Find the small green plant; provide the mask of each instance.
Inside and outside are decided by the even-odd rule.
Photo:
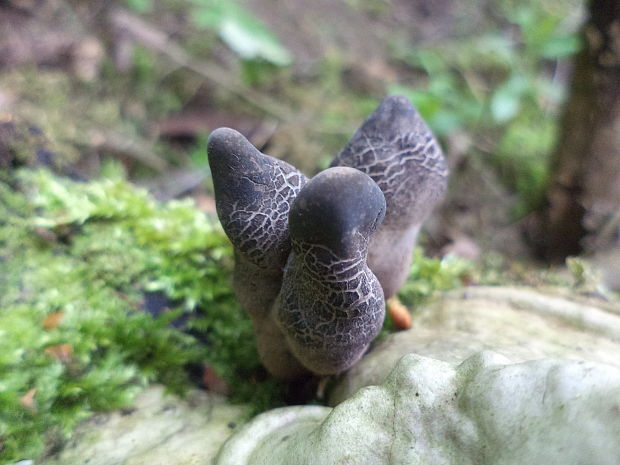
[[[432,296],[439,292],[458,288],[474,280],[473,275],[477,273],[473,263],[464,259],[451,255],[440,258],[434,258],[425,256],[422,248],[418,247],[414,251],[411,266],[407,280],[400,289],[397,295],[401,303],[412,311],[429,300]],[[397,329],[388,311],[383,328],[377,339],[382,339]]]
[[[418,87],[396,84],[390,87],[391,92],[405,94],[415,103],[422,115],[440,138],[457,131],[468,133],[474,145],[473,149],[491,157],[505,183],[520,194],[521,203],[514,214],[520,216],[537,207],[547,183],[547,157],[553,146],[559,105],[563,99],[563,87],[554,77],[559,61],[579,51],[580,44],[576,31],[565,26],[563,14],[526,2],[502,7],[502,13],[512,24],[512,29],[484,31],[480,36],[414,50],[406,48],[397,52],[408,65],[427,74],[426,84]]]
[[[601,296],[609,300],[618,299],[618,294],[609,289],[605,284],[600,271],[583,259],[576,257],[568,257],[566,260],[566,266],[571,275],[573,282],[573,288],[585,294]]]
[[[421,248],[415,248],[408,279],[399,291],[398,296],[402,303],[412,308],[420,305],[436,292],[449,290],[460,287],[465,283],[472,280],[472,275],[474,268],[472,263],[464,259],[452,255],[448,255],[442,258],[425,257]]]

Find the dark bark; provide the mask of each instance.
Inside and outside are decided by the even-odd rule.
[[[552,175],[545,206],[538,216],[538,230],[534,240],[539,256],[551,261],[561,260],[568,256],[582,253],[587,245],[587,239],[595,237],[620,207],[620,0],[591,0],[589,4],[589,18],[582,30],[583,48],[574,60],[574,69],[569,96],[562,119],[558,143],[551,160]]]

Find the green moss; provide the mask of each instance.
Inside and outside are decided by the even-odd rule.
[[[36,157],[33,149],[42,148],[54,154],[53,164],[57,167],[67,167],[80,158],[80,146],[88,146],[93,128],[103,128],[116,127],[118,123],[119,111],[112,101],[76,91],[74,84],[65,74],[57,71],[42,71],[38,69],[23,69],[4,73],[0,77],[0,85],[12,91],[18,103],[9,108],[11,114],[15,111],[14,117],[18,136],[9,148],[16,152],[17,159],[23,162],[33,162]],[[30,128],[35,128],[36,134],[31,134]],[[67,115],[80,115],[71,118]]]
[[[246,401],[254,394],[262,405],[272,405],[280,390],[269,383],[255,384],[260,369],[249,322],[237,306],[230,289],[231,249],[216,220],[199,212],[189,200],[157,204],[148,194],[117,178],[82,184],[55,177],[46,171],[22,171],[12,184],[0,179],[0,462],[36,457],[63,442],[77,422],[97,411],[129,406],[135,394],[150,381],[162,382],[177,392],[189,385],[185,368],[188,363],[207,362],[230,384],[234,398]],[[163,291],[176,305],[156,318],[141,310],[145,291]],[[170,323],[184,311],[190,315],[188,327],[202,339],[173,328]]]
[[[460,287],[465,283],[472,280],[474,269],[473,263],[459,257],[448,255],[443,258],[435,258],[425,257],[421,248],[415,248],[414,254],[408,279],[399,291],[398,296],[402,303],[413,308],[423,303],[437,291],[444,291]]]
[[[472,262],[452,255],[448,255],[442,258],[434,258],[425,256],[422,248],[418,247],[414,249],[412,261],[407,280],[400,289],[397,295],[400,301],[410,309],[414,311],[437,293],[441,291],[446,291],[460,287],[475,279],[474,276],[478,271]],[[386,312],[386,319],[382,330],[376,341],[383,339],[392,332],[398,330],[395,326],[389,312]]]

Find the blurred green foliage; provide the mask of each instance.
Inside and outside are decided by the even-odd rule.
[[[153,4],[152,0],[125,0],[126,5],[135,12],[140,13],[146,13],[151,12],[153,8]]]
[[[564,23],[566,11],[556,11],[532,2],[512,3],[506,1],[500,11],[509,24],[500,29],[485,31],[478,36],[415,49],[411,48],[396,50],[396,54],[408,65],[426,74],[426,84],[422,87],[393,84],[389,91],[409,96],[438,137],[446,137],[455,132],[467,133],[475,150],[489,154],[506,184],[520,195],[521,201],[516,214],[520,216],[537,207],[546,186],[548,170],[548,156],[553,147],[559,105],[564,99],[564,82],[557,82],[556,75],[560,60],[569,57],[580,49],[580,43],[576,31],[567,29]]]
[[[281,385],[262,378],[249,321],[236,304],[229,285],[232,263],[230,247],[217,222],[197,211],[189,200],[160,204],[122,179],[123,169],[112,163],[103,163],[102,173],[109,178],[81,184],[41,172],[22,171],[18,181],[0,177],[0,462],[33,457],[67,437],[75,423],[97,411],[127,406],[138,391],[149,382],[162,382],[175,391],[188,386],[185,365],[205,361],[230,384],[233,399],[253,402],[257,411],[281,402]],[[465,133],[473,144],[467,155],[486,156],[508,186],[520,195],[519,216],[536,207],[549,177],[547,159],[553,145],[564,82],[556,77],[563,61],[580,49],[576,31],[564,22],[573,3],[496,0],[500,22],[474,37],[450,40],[430,46],[395,45],[392,58],[402,67],[402,76],[386,90],[410,97],[434,131],[445,141],[454,133]],[[314,74],[299,81],[278,72],[294,61],[292,55],[259,20],[237,1],[194,0],[174,3],[187,12],[193,26],[205,34],[179,40],[192,52],[208,54],[215,40],[220,40],[237,56],[241,81],[251,87],[268,86],[282,100],[322,123],[320,151],[307,142],[308,134],[294,135],[298,147],[309,147],[318,164],[333,157],[332,147],[341,146],[349,135],[342,133],[374,109],[381,90],[351,87],[344,74],[346,58],[330,51]],[[148,122],[181,110],[204,82],[163,61],[156,53],[136,45],[131,72],[121,73],[109,62],[104,63],[101,80],[76,86],[64,75],[31,71],[10,75],[12,88],[33,94],[32,107],[44,108],[45,124],[33,120],[62,145],[52,145],[51,149],[64,157],[87,145],[91,127],[110,128],[122,121],[121,134],[147,133]],[[416,249],[409,279],[398,294],[404,304],[415,307],[437,291],[455,288],[473,279],[471,264],[453,257],[426,258]],[[145,292],[163,292],[174,307],[155,318],[142,310]],[[200,138],[184,160],[196,169],[207,169],[205,136]],[[389,2],[348,0],[349,5],[377,15],[389,12]],[[152,0],[125,0],[126,5],[139,14],[151,15],[164,6]],[[578,282],[586,282],[582,264],[568,263]],[[169,146],[160,141],[155,144],[156,154],[174,159]],[[182,315],[189,315],[184,333],[170,326]],[[67,115],[80,115],[79,119],[68,124]],[[55,326],[51,322],[56,314],[60,319]]]
[[[300,120],[311,122],[297,145],[325,154],[314,162],[317,170],[345,143],[356,122],[372,111],[382,95],[382,87],[390,93],[404,94],[412,100],[436,134],[447,146],[454,134],[465,135],[470,144],[465,156],[481,156],[486,166],[492,166],[508,189],[517,194],[516,217],[522,216],[539,207],[547,184],[549,168],[548,157],[554,146],[559,113],[565,94],[567,62],[580,48],[577,27],[580,17],[578,0],[541,3],[533,1],[495,0],[488,5],[489,17],[479,34],[449,37],[432,43],[412,44],[410,40],[391,39],[393,55],[386,58],[399,70],[398,77],[389,84],[377,83],[376,87],[359,88],[347,77],[348,67],[346,52],[335,47],[327,52],[310,77],[297,82],[294,70],[286,67],[294,62],[291,54],[268,28],[240,1],[193,0],[174,4],[186,12],[194,27],[211,34],[200,34],[202,47],[196,53],[208,53],[218,39],[237,56],[236,66],[232,70],[245,85],[262,89],[292,108],[302,108]],[[170,76],[164,86],[154,77],[159,74],[157,60],[147,51],[136,57],[135,72],[141,75],[146,99],[153,102],[147,109],[150,115],[161,114],[160,108],[174,111],[182,105],[184,92],[192,96],[192,91],[179,86],[174,91]],[[349,7],[374,16],[388,15],[391,11],[388,1],[347,1]],[[127,0],[136,12],[152,11],[151,0]],[[291,157],[308,158],[302,147]]]
[[[254,15],[238,1],[202,0],[189,0],[189,14],[194,24],[201,28],[214,31],[224,43],[242,59],[250,61],[263,61],[278,66],[286,66],[292,63],[292,56],[273,33]],[[155,4],[153,0],[125,0],[126,5],[136,13],[149,13],[153,11]]]
[[[193,7],[191,12],[192,18],[196,25],[209,29],[215,30],[223,42],[240,57],[245,60],[263,60],[274,65],[283,66],[291,64],[292,56],[282,45],[275,35],[244,7],[235,1],[205,0],[190,0]]]

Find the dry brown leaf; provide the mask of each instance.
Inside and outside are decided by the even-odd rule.
[[[203,368],[203,372],[202,381],[206,388],[211,391],[219,394],[226,395],[229,393],[229,389],[226,383],[209,365],[205,364]]]
[[[43,321],[43,325],[45,329],[50,330],[56,328],[60,324],[64,317],[64,311],[57,311],[47,315]]]
[[[388,299],[387,304],[387,309],[397,329],[407,329],[411,328],[412,324],[412,318],[406,306],[404,306],[395,296]]]
[[[58,344],[60,345],[50,346],[44,349],[44,353],[64,363],[66,363],[70,361],[73,350],[73,346],[70,344]]]
[[[36,407],[35,400],[34,398],[37,391],[37,389],[35,388],[31,388],[25,395],[20,398],[20,404],[25,407],[29,410],[33,412],[36,412]]]

